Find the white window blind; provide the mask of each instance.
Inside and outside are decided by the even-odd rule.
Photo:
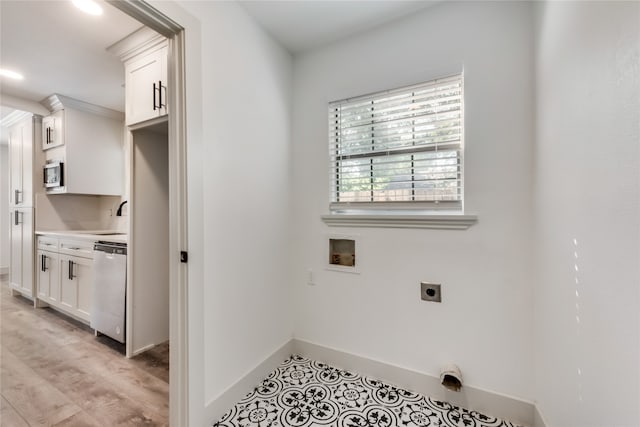
[[[380,208],[400,209],[409,208],[458,210],[462,208],[463,190],[462,167],[463,117],[463,86],[462,75],[456,75],[418,85],[330,103],[329,108],[330,190],[332,210]]]

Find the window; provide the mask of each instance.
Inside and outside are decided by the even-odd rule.
[[[463,126],[463,87],[462,74],[435,80],[422,84],[331,103],[329,107],[329,130],[331,210],[335,212],[364,209],[399,210],[409,209],[461,211],[463,198],[462,161]]]

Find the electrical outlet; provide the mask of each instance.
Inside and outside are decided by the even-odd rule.
[[[439,304],[441,301],[441,284],[437,284],[425,282],[421,282],[421,299],[424,301],[438,302]]]

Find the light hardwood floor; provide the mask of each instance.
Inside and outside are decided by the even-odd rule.
[[[0,425],[4,427],[39,426],[156,426],[168,425],[169,384],[168,344],[161,345],[142,355],[132,359],[126,359],[121,352],[122,346],[105,337],[96,338],[90,328],[50,309],[34,309],[31,301],[21,297],[11,297],[6,280],[2,280],[0,299]]]

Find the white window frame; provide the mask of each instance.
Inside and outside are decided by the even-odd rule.
[[[329,174],[331,201],[329,206],[331,214],[322,216],[322,220],[329,226],[364,227],[423,228],[465,229],[477,221],[476,215],[464,214],[464,82],[463,73],[429,81],[421,84],[408,86],[397,89],[383,91],[329,103],[329,133],[328,137],[330,156]],[[456,158],[459,166],[458,200],[415,200],[412,182],[411,200],[395,201],[374,201],[373,188],[370,201],[340,201],[340,161],[351,158],[348,154],[340,159],[342,151],[334,149],[336,141],[341,144],[340,135],[342,128],[335,126],[335,115],[340,114],[342,107],[370,101],[374,103],[378,100],[396,95],[411,94],[415,91],[459,80],[461,87],[460,114],[460,141],[452,144],[459,154]],[[438,152],[437,144],[433,147],[425,145],[413,150],[411,146],[395,151],[391,149],[385,154],[390,155],[396,154],[400,151],[410,154],[427,151]],[[364,153],[353,156],[372,159],[376,156],[368,156]],[[411,180],[414,179],[412,154]],[[450,152],[451,144],[447,144]]]

